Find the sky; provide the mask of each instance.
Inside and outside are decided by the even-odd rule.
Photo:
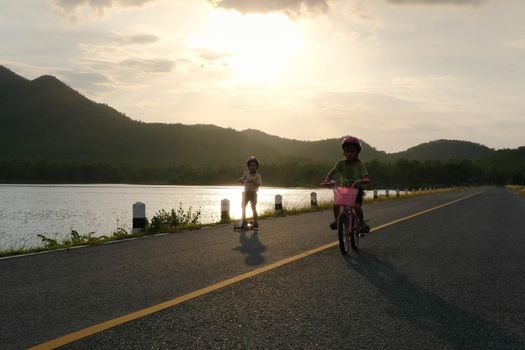
[[[315,140],[354,135],[380,150],[391,152],[401,151],[421,143],[439,139],[457,139],[479,143],[492,148],[514,148],[525,145],[525,0],[141,0],[1,0],[0,5],[0,64],[29,79],[52,74],[92,100],[110,105],[133,119],[148,122],[195,124],[213,124],[238,130],[257,129],[273,135],[300,140]]]

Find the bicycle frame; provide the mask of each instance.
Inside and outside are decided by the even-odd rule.
[[[341,253],[345,256],[349,251],[351,247],[354,251],[358,249],[359,241],[359,232],[361,224],[353,206],[346,205],[341,207],[339,213],[337,223],[337,228],[339,239],[339,245]]]
[[[340,250],[343,255],[347,255],[351,247],[354,251],[358,249],[361,224],[354,207],[358,191],[355,186],[360,182],[355,180],[350,187],[336,187],[335,182],[331,182],[327,185],[334,190],[334,204],[340,206],[340,208],[336,224],[338,233]]]

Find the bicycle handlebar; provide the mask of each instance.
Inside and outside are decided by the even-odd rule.
[[[320,185],[324,187],[327,187],[332,188],[337,186],[335,185],[337,185],[335,180],[332,180],[328,181],[322,181]],[[357,186],[363,182],[362,179],[358,179],[358,180],[353,181],[351,185],[347,187],[353,188]]]

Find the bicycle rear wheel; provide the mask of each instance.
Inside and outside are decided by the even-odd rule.
[[[350,248],[350,238],[352,231],[352,227],[350,227],[350,220],[348,220],[348,214],[342,213],[338,219],[338,229],[339,247],[342,255],[347,255]]]
[[[359,245],[359,236],[360,234],[359,229],[360,225],[358,223],[358,219],[356,214],[352,215],[352,226],[351,230],[350,239],[351,246],[353,250],[357,250]]]

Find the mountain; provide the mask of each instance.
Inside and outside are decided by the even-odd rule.
[[[93,102],[54,77],[45,75],[31,81],[17,75],[6,68],[0,67],[0,121],[3,126],[0,130],[0,159],[59,160],[94,161],[128,163],[133,162],[163,164],[175,164],[236,163],[254,153],[265,162],[275,162],[287,160],[327,160],[334,161],[341,156],[339,149],[339,139],[330,139],[319,141],[299,141],[272,136],[256,130],[237,131],[212,125],[196,125],[145,123],[132,120],[123,114],[104,104]],[[365,159],[384,159],[387,155],[364,143],[362,155]]]
[[[283,138],[252,129],[242,131],[210,125],[197,125],[146,123],[133,120],[107,105],[91,101],[53,76],[45,75],[33,80],[26,79],[0,65],[0,160],[103,162],[118,164],[192,165],[219,164],[237,165],[250,155],[256,155],[265,164],[287,161],[307,162],[312,161],[333,162],[341,157],[340,137],[316,141],[302,141]],[[480,160],[489,157],[520,157],[521,153],[507,155],[476,143],[453,140],[437,140],[415,146],[405,151],[391,154],[378,150],[363,141],[362,160],[394,161],[398,159],[419,160],[442,160],[457,159]]]
[[[340,146],[341,138],[334,138],[316,141],[303,141],[281,138],[277,136],[270,135],[260,131],[252,129],[247,129],[241,132],[254,141],[260,142],[269,148],[278,145],[290,155],[297,158],[308,158],[317,160],[336,159],[341,157],[342,153]],[[362,150],[360,157],[366,160],[376,159],[381,160],[385,160],[389,157],[385,151],[379,151],[362,140]]]
[[[525,145],[516,149],[506,149],[498,150],[486,157],[480,160],[480,161],[485,167],[494,169],[500,172],[502,178],[506,178],[512,183],[525,185]]]
[[[467,141],[451,140],[437,140],[418,145],[401,152],[389,154],[392,159],[425,160],[436,160],[447,161],[451,159],[462,159],[477,160],[488,156],[494,153],[494,150],[483,145]]]

